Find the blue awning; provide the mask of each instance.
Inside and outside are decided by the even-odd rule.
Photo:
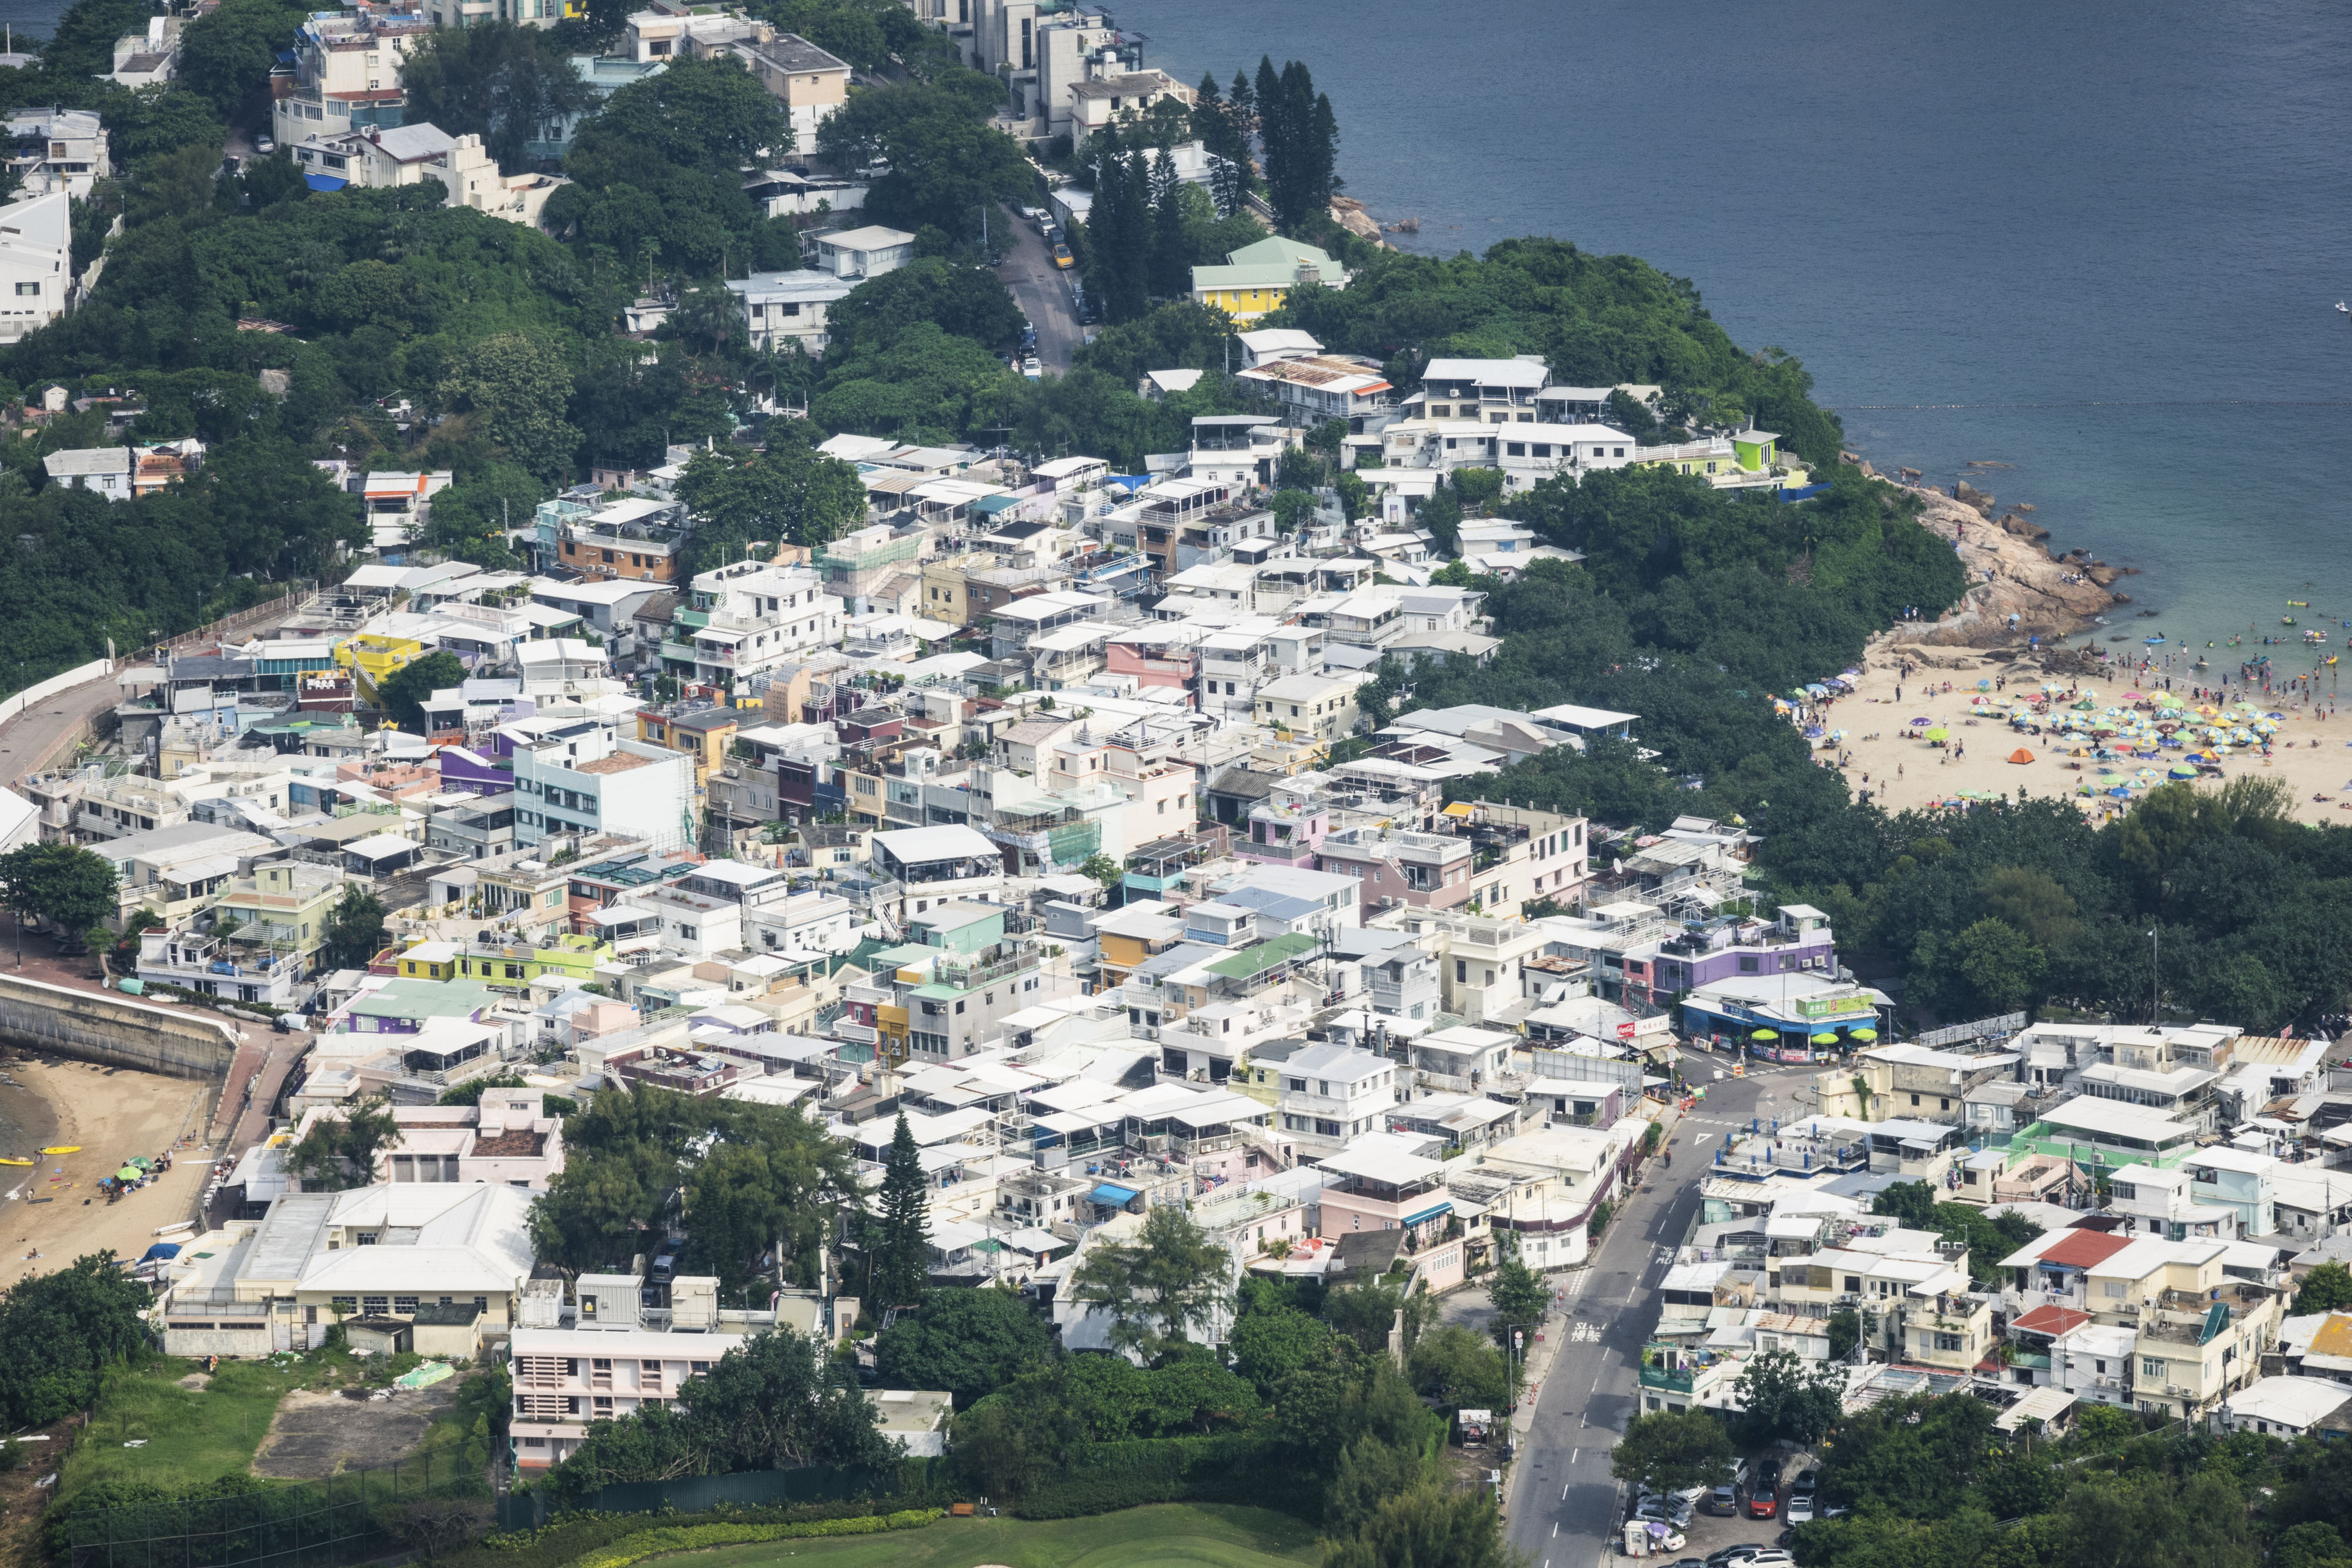
[[[1097,1186],[1091,1195],[1092,1201],[1115,1207],[1123,1207],[1138,1196],[1137,1191],[1108,1183],[1105,1183]]]
[[[1400,1224],[1407,1228],[1452,1211],[1451,1201],[1442,1201],[1427,1208],[1404,1218]]]
[[[334,192],[346,188],[349,183],[345,178],[316,172],[305,173],[305,183],[312,190],[321,192]]]

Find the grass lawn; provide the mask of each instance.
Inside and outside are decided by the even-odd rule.
[[[1083,1518],[1034,1522],[1005,1518],[949,1519],[920,1530],[833,1539],[791,1540],[691,1554],[697,1568],[764,1568],[785,1563],[814,1568],[972,1568],[999,1563],[1007,1568],[1290,1568],[1317,1561],[1314,1528],[1289,1515],[1254,1508],[1204,1504],[1164,1504]],[[682,1563],[684,1555],[654,1562]]]
[[[198,1487],[219,1476],[247,1471],[285,1392],[318,1379],[319,1367],[297,1360],[279,1365],[268,1362],[225,1361],[204,1390],[180,1387],[180,1379],[203,1369],[195,1363],[167,1354],[110,1378],[98,1403],[98,1417],[75,1443],[57,1484],[59,1498],[69,1497],[96,1480],[139,1479],[172,1490]],[[144,1437],[142,1448],[125,1448],[123,1443]]]

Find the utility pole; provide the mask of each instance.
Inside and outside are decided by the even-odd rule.
[[[2148,933],[2152,946],[2151,994],[2151,1028],[2155,1028],[2159,1019],[2158,1006],[2158,988],[2160,975],[2160,927],[2152,927]]]

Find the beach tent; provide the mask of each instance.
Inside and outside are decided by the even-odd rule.
[[[2011,753],[2008,760],[2013,764],[2030,764],[2035,760],[2034,755],[2028,748],[2021,747]]]

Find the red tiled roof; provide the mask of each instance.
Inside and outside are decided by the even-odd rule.
[[[2046,1264],[2055,1264],[2080,1269],[2088,1269],[2125,1249],[2130,1243],[2129,1239],[2089,1230],[2076,1229],[2054,1245],[2043,1251],[2040,1260]]]
[[[2091,1320],[2089,1313],[2053,1304],[2044,1304],[2030,1311],[2011,1322],[2011,1330],[2053,1336],[2063,1333]]]

